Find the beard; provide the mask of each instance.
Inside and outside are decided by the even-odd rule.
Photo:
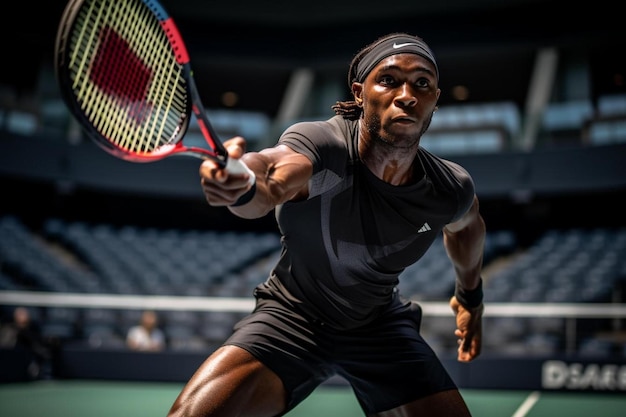
[[[374,115],[366,119],[363,113],[361,122],[365,125],[366,130],[373,141],[386,146],[398,149],[414,149],[418,145],[421,138],[428,129],[431,123],[434,112],[433,110],[424,120],[422,127],[418,134],[408,135],[390,134],[383,126],[379,115]]]

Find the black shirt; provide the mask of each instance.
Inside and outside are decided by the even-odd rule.
[[[391,301],[400,273],[408,266],[419,260],[447,224],[462,217],[471,205],[474,194],[474,184],[468,172],[457,164],[438,157],[420,148],[416,157],[426,175],[413,185],[393,186],[379,179],[360,162],[357,153],[358,121],[350,121],[337,116],[326,121],[298,123],[285,131],[279,142],[308,157],[313,162],[313,174],[309,184],[309,197],[306,201],[288,202],[276,208],[276,217],[282,236],[282,254],[267,283],[298,310],[335,328],[346,329],[358,327],[376,318],[379,311]]]

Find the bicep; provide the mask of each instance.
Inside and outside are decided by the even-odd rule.
[[[466,213],[459,219],[453,222],[446,225],[444,229],[448,232],[455,233],[459,231],[464,229],[469,226],[473,223],[479,222],[481,219],[479,208],[478,198],[474,196],[472,203]]]
[[[449,256],[452,258],[456,265],[468,265],[481,258],[486,236],[486,228],[485,223],[480,213],[478,200],[475,195],[473,202],[467,212],[458,220],[445,226],[443,230],[444,244]]]
[[[486,230],[484,221],[479,211],[478,199],[474,196],[474,200],[468,211],[457,221],[449,224],[444,227],[444,245],[448,254],[460,276],[467,274],[475,278],[479,277],[482,263],[483,253],[486,234]],[[466,288],[475,288],[472,284]]]

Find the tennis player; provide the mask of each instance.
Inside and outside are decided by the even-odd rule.
[[[403,297],[397,289],[400,273],[422,256],[440,234],[457,277],[455,294],[450,298],[451,316],[456,315],[459,362],[468,362],[480,355],[483,311],[481,270],[486,232],[472,178],[463,167],[432,154],[420,147],[420,137],[428,128],[440,94],[436,59],[427,44],[419,37],[398,33],[383,37],[358,52],[350,65],[348,79],[354,100],[334,104],[335,116],[325,121],[295,123],[283,133],[274,147],[245,154],[245,139],[236,136],[225,143],[231,157],[240,158],[256,173],[256,184],[249,186],[246,174],[230,174],[209,160],[200,166],[201,185],[210,206],[227,206],[232,213],[243,218],[257,218],[274,211],[282,237],[282,254],[267,280],[255,289],[256,309],[235,326],[232,336],[199,367],[173,404],[168,416],[280,416],[289,412],[329,377],[338,375],[348,381],[366,416],[470,417],[470,412],[451,377],[420,334],[421,310],[418,304]]]

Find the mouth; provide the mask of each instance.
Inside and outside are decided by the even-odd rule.
[[[416,119],[413,118],[405,115],[401,115],[403,116],[397,116],[392,118],[392,123],[405,124],[412,124],[416,123]]]

